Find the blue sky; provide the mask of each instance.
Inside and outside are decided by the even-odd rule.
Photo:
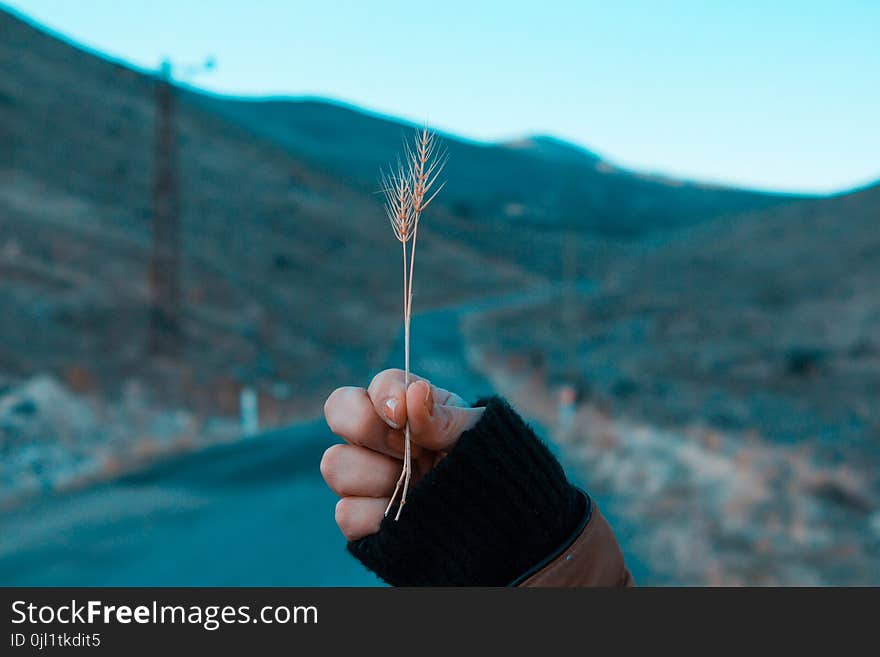
[[[766,189],[819,192],[837,191],[880,178],[880,0],[671,1],[564,1],[306,2],[287,0],[13,0],[6,4],[79,42],[142,67],[153,69],[166,54],[181,63],[193,63],[213,54],[217,69],[190,82],[216,92],[244,95],[322,95],[416,121],[428,120],[439,128],[477,140],[507,139],[530,133],[548,133],[579,143],[622,165],[646,171]]]

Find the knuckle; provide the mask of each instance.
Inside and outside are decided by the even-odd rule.
[[[349,537],[351,533],[353,519],[351,503],[347,498],[342,498],[337,503],[335,509],[335,522],[339,528],[346,537]]]
[[[325,403],[324,409],[326,422],[333,433],[355,442],[357,437],[369,430],[372,408],[362,388],[344,387],[334,391]]]
[[[391,386],[398,381],[402,383],[404,376],[404,371],[396,368],[392,368],[381,371],[374,376],[369,386],[369,390],[372,395],[377,393]]]
[[[345,390],[345,388],[336,388],[328,397],[323,406],[323,410],[326,422],[331,429],[335,431],[334,423],[335,423],[337,415],[336,411],[338,407]]]
[[[339,462],[344,450],[345,445],[335,444],[326,449],[322,457],[320,464],[320,471],[325,481],[333,488],[336,482],[339,469]]]

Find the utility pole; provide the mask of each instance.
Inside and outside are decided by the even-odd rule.
[[[154,159],[154,177],[152,201],[152,247],[149,274],[150,307],[149,350],[152,355],[174,356],[179,352],[181,335],[180,311],[180,201],[177,168],[177,149],[175,125],[175,92],[170,61],[164,60],[156,81],[155,102]]]
[[[180,186],[179,182],[176,125],[176,92],[171,61],[166,59],[162,63],[156,79],[155,95],[154,174],[152,200],[152,246],[149,273],[150,310],[148,348],[151,355],[162,356],[175,356],[180,352],[182,338],[181,309]],[[213,57],[209,57],[201,64],[182,68],[183,78],[214,69],[216,63]]]

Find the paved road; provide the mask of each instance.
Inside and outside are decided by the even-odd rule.
[[[113,482],[71,494],[44,499],[33,506],[0,516],[0,585],[369,585],[378,582],[344,551],[344,541],[333,523],[334,496],[322,485],[317,467],[322,451],[332,440],[325,427],[316,422],[188,455]]]
[[[75,493],[44,498],[24,508],[0,515],[0,585],[374,585],[379,582],[348,555],[333,521],[334,496],[323,486],[317,467],[323,451],[334,439],[320,420],[159,463],[146,471]],[[460,329],[461,318],[469,313],[539,301],[561,291],[552,285],[535,290],[436,310],[413,317],[413,370],[442,385],[449,385],[470,402],[491,389],[487,381],[467,365]],[[403,363],[401,340],[389,359],[389,366]]]

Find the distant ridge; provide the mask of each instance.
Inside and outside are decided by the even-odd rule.
[[[602,159],[593,152],[570,142],[548,135],[534,135],[501,143],[500,145],[509,148],[529,152],[540,157],[564,161],[597,163]]]

